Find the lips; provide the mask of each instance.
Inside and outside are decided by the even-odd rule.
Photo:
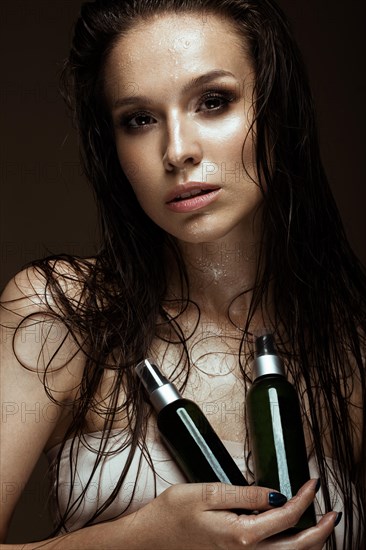
[[[169,193],[166,198],[166,203],[168,204],[185,200],[189,200],[193,197],[201,196],[220,189],[219,186],[212,185],[204,183],[196,182],[190,182],[178,185],[173,189]]]
[[[169,209],[177,213],[186,213],[201,209],[212,203],[218,196],[221,190],[219,186],[195,182],[190,182],[185,184],[181,184],[175,187],[166,197],[166,204]]]
[[[183,193],[180,195],[179,195],[173,199],[173,203],[175,201],[178,201],[190,198],[201,194],[206,194],[206,193],[211,191],[207,190],[199,189],[195,189],[189,192]]]

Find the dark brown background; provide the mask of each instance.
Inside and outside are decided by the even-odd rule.
[[[86,255],[93,253],[96,236],[95,211],[90,193],[79,169],[76,138],[57,90],[57,75],[68,49],[73,21],[81,5],[80,0],[2,0],[0,4],[2,67],[1,75],[0,102],[3,131],[0,145],[1,209],[0,287],[25,263],[48,252],[65,252]],[[307,63],[317,105],[321,146],[326,169],[352,245],[366,264],[365,167],[366,104],[364,56],[366,43],[364,31],[366,4],[363,0],[353,0],[346,5],[340,0],[280,0],[280,4],[289,16]],[[40,481],[44,476],[45,462],[41,460],[35,480],[28,486],[13,523],[9,540],[28,541],[43,535],[47,527],[47,503],[46,492]]]

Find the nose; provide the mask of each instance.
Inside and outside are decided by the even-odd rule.
[[[175,113],[167,122],[166,142],[164,146],[163,162],[165,170],[172,172],[172,171],[186,168],[188,164],[196,165],[200,163],[203,157],[203,154],[198,134],[195,130],[193,121],[186,120]]]

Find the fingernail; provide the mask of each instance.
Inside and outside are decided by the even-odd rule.
[[[320,478],[318,478],[316,484],[314,488],[315,493],[317,493],[319,490],[321,485],[321,481]]]
[[[284,505],[287,501],[287,497],[284,495],[278,492],[272,492],[268,494],[268,504],[274,507],[280,507]]]
[[[334,524],[335,527],[339,524],[342,518],[343,514],[342,512],[338,512],[338,513],[335,519]]]

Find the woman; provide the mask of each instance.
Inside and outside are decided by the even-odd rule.
[[[2,479],[16,487],[5,501],[1,532],[3,538],[20,490],[42,449],[47,449],[53,467],[58,525],[45,544],[51,548],[240,548],[355,548],[363,548],[365,532],[365,372],[365,275],[347,243],[319,158],[311,97],[300,58],[280,10],[270,1],[101,0],[83,5],[63,79],[65,98],[73,108],[81,140],[84,167],[97,196],[103,242],[99,255],[91,259],[60,257],[37,262],[12,280],[4,292],[1,323],[7,330],[2,367],[2,386],[7,402],[38,403],[43,413],[37,423],[22,422],[18,415],[10,415],[2,430]],[[290,537],[280,533],[293,525],[314,499],[319,485],[313,478],[284,506],[271,488],[252,487],[234,491],[229,487],[186,483],[156,434],[155,419],[134,376],[134,366],[144,357],[151,355],[185,395],[200,405],[249,480],[253,481],[244,407],[250,376],[254,336],[264,329],[273,332],[290,377],[300,394],[311,473],[321,479],[317,500],[319,519],[317,526]],[[239,507],[260,511],[256,516],[239,516],[229,510]]]

